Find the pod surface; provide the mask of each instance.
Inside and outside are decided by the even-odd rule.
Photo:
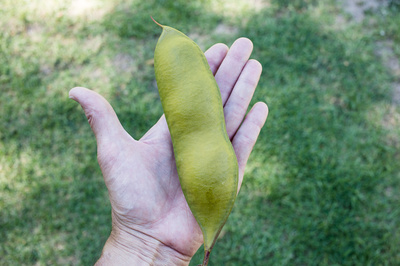
[[[194,41],[176,29],[163,25],[163,30],[156,47],[154,57],[155,74],[161,101],[171,136],[178,173],[182,189],[189,206],[203,233],[205,250],[211,250],[220,231],[228,218],[236,197],[238,184],[238,166],[236,156],[226,130],[221,95],[217,84],[203,53]]]

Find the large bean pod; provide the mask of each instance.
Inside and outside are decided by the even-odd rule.
[[[209,254],[232,209],[237,194],[238,182],[238,165],[236,156],[226,130],[222,101],[218,86],[203,53],[196,43],[181,32],[173,28],[161,25],[163,30],[156,46],[154,57],[155,74],[161,101],[171,135],[178,174],[183,192],[190,208],[202,231],[204,239],[205,257],[203,265],[207,264]]]

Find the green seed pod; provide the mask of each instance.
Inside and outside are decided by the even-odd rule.
[[[238,162],[230,140],[227,134],[221,97],[219,89],[205,56],[197,44],[183,33],[173,28],[156,23],[164,28],[155,49],[154,60],[155,74],[161,101],[171,136],[178,174],[183,192],[187,202],[203,233],[205,254],[203,265],[207,265],[209,256],[218,236],[232,209],[237,194],[238,184]]]

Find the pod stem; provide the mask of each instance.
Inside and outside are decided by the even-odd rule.
[[[153,21],[159,26],[162,28],[165,27],[163,25],[159,23],[151,16],[150,16]]]
[[[205,250],[205,253],[202,265],[200,266],[207,266],[208,264],[211,250]]]

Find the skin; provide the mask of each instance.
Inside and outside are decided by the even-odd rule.
[[[189,208],[183,195],[176,169],[171,139],[164,115],[140,140],[135,140],[124,130],[110,104],[96,92],[78,86],[70,91],[70,97],[81,105],[96,137],[98,149],[98,160],[109,194],[112,210],[112,231],[104,247],[97,265],[188,265],[192,257],[203,242],[201,231]],[[255,104],[246,116],[246,112],[261,74],[261,66],[259,62],[249,58],[252,51],[252,42],[245,38],[240,38],[229,48],[222,44],[216,44],[205,53],[206,57],[220,89],[223,103],[227,132],[235,151],[239,167],[239,191],[248,158],[267,117],[268,109],[265,103],[260,102]]]

